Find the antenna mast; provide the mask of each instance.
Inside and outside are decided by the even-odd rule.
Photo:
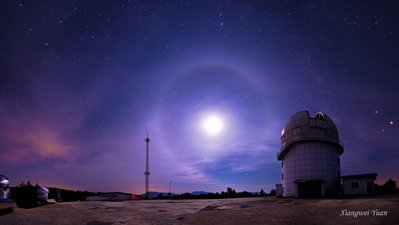
[[[170,196],[172,193],[172,180],[170,180],[169,191]]]
[[[150,139],[148,137],[148,130],[147,133],[147,138],[145,139],[146,145],[146,170],[144,174],[145,174],[145,198],[148,199],[149,185],[149,177],[150,173],[149,168],[149,145]]]

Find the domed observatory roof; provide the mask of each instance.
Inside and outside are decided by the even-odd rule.
[[[344,152],[343,147],[340,143],[337,128],[335,124],[330,117],[323,113],[319,112],[312,118],[307,110],[298,112],[289,118],[285,124],[282,131],[281,138],[281,150],[278,155],[278,159],[281,160],[287,152],[290,146],[295,143],[299,142],[318,141],[328,143],[332,145],[337,146],[341,155]]]
[[[6,176],[2,175],[0,175],[0,189],[5,190],[7,190],[9,186],[9,180]]]
[[[47,201],[48,199],[48,197],[49,189],[45,187],[41,186],[40,186],[37,191],[37,199],[40,201]]]

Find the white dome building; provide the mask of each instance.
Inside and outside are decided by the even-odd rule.
[[[2,175],[0,175],[0,201],[3,200],[8,200],[10,196],[10,190],[9,185],[10,181],[9,180],[6,176]]]
[[[308,111],[301,111],[290,117],[283,128],[281,136],[281,149],[278,155],[278,160],[282,160],[282,175],[283,197],[316,197],[333,196],[338,194],[340,189],[340,156],[344,151],[343,147],[340,143],[337,129],[333,121],[326,115],[319,112],[313,117],[310,116]]]

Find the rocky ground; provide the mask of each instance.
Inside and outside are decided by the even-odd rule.
[[[4,215],[0,215],[0,224],[82,224],[86,225],[151,224],[192,224],[196,225],[217,224],[318,224],[398,224],[399,218],[399,194],[389,196],[365,198],[337,199],[300,199],[265,197],[232,199],[196,200],[145,200],[114,202],[98,201],[72,202],[56,203],[31,209],[24,209],[16,207],[14,203],[0,203],[0,208]]]

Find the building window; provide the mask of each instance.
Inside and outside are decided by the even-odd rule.
[[[352,182],[352,189],[358,189],[359,187],[359,182]]]
[[[302,132],[301,131],[300,127],[296,127],[298,128],[294,128],[292,131],[293,135],[296,136],[294,135],[298,135]]]

